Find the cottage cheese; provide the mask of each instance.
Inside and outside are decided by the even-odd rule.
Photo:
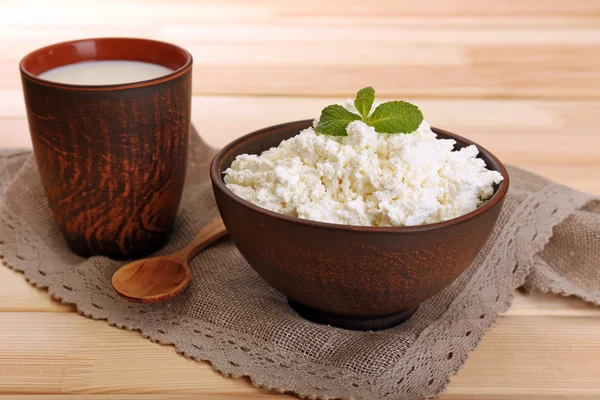
[[[348,136],[338,137],[316,134],[312,127],[258,155],[240,154],[225,172],[224,180],[227,187],[240,197],[261,207],[283,214],[310,220],[340,224],[370,226],[408,226],[433,223],[448,220],[473,211],[493,194],[493,185],[504,180],[500,173],[486,169],[484,161],[478,157],[477,146],[470,146],[453,152],[454,140],[438,139],[427,122],[423,122],[417,131],[410,134],[381,134],[361,121],[354,121],[347,126]]]

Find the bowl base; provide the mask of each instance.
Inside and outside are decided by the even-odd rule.
[[[318,310],[296,302],[288,298],[289,305],[302,317],[312,322],[329,325],[351,330],[372,331],[387,329],[400,324],[406,321],[417,311],[418,307],[410,309],[403,310],[397,313],[379,317],[357,317],[335,314]]]

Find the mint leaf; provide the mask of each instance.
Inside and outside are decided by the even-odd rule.
[[[357,92],[356,100],[355,98],[354,104],[356,108],[363,118],[363,121],[367,119],[371,110],[374,100],[375,94],[375,90],[371,87],[365,87]]]
[[[410,133],[415,131],[420,125],[423,120],[423,115],[417,106],[403,101],[390,101],[379,105],[365,123],[375,128],[375,131],[379,133]]]
[[[339,105],[331,105],[323,109],[320,118],[319,122],[314,129],[316,133],[337,136],[347,136],[346,129],[349,123],[357,120],[361,120],[368,125],[374,128],[376,132],[393,134],[398,133],[411,133],[418,129],[423,120],[423,115],[417,106],[403,101],[392,101],[381,104],[369,115],[373,106],[375,95],[375,91],[371,86],[358,90],[354,105],[360,116]]]
[[[331,105],[326,107],[322,110],[319,122],[314,129],[317,133],[334,136],[347,136],[346,128],[349,123],[356,120],[361,120],[361,117],[347,110],[342,105]]]

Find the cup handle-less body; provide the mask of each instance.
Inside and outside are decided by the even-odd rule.
[[[50,208],[61,232],[72,250],[81,256],[100,255],[115,257],[132,257],[154,252],[165,244],[173,227],[182,194],[187,162],[191,107],[191,56],[182,49],[165,43],[135,39],[91,39],[51,46],[28,55],[21,63],[21,73],[30,131],[36,160]],[[177,70],[167,76],[140,83],[95,87],[57,84],[37,79],[36,75],[54,67],[91,59],[124,59],[159,63]],[[95,54],[76,51],[87,48],[80,43],[95,43]],[[163,59],[155,59],[163,46],[173,54],[163,52]],[[64,53],[61,60],[56,61],[56,53]]]

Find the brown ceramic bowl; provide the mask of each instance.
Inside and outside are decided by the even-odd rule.
[[[369,330],[384,329],[404,321],[414,314],[419,304],[440,292],[458,277],[472,262],[488,238],[500,212],[509,184],[507,170],[493,154],[478,145],[480,156],[490,169],[500,172],[504,178],[489,201],[476,210],[463,216],[440,223],[407,227],[373,227],[351,226],[318,222],[291,217],[267,210],[247,202],[230,191],[223,182],[223,173],[237,156],[244,153],[258,154],[297,134],[312,124],[309,119],[271,127],[247,135],[227,145],[213,159],[210,170],[214,193],[220,213],[234,243],[248,262],[267,282],[285,295],[294,309],[301,315],[313,321],[353,329]],[[434,128],[439,137],[457,140],[457,149],[474,143],[455,134]]]

